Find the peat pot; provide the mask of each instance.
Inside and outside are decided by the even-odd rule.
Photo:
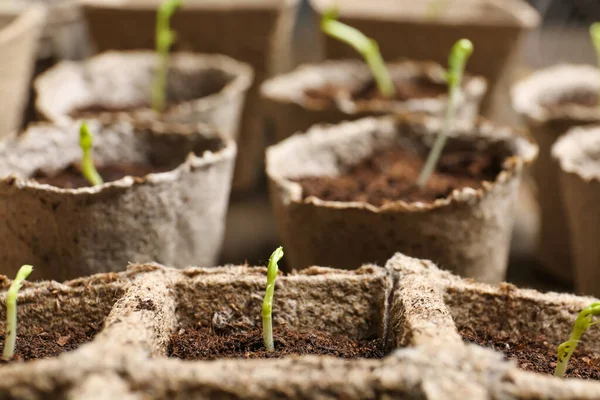
[[[559,182],[560,169],[558,163],[551,155],[552,146],[558,138],[574,126],[600,123],[600,109],[597,103],[600,90],[599,72],[595,67],[584,65],[558,65],[535,73],[515,85],[512,90],[512,101],[514,109],[520,114],[540,148],[539,156],[532,169],[541,216],[541,222],[536,254],[543,269],[556,277],[566,282],[573,282],[573,245],[569,236],[567,222]]]
[[[458,331],[501,326],[517,339],[530,331],[548,335],[550,341],[558,340],[586,299],[565,295],[543,295],[505,285],[498,288],[464,281],[438,269],[430,262],[397,255],[383,268],[367,265],[353,272],[317,267],[277,278],[273,309],[275,352],[265,356],[260,335],[262,298],[266,279],[266,268],[241,266],[176,270],[155,264],[130,265],[125,272],[100,274],[61,283],[53,282],[25,283],[18,297],[18,334],[16,360],[1,366],[0,396],[19,400],[58,397],[78,400],[202,398],[260,399],[341,398],[352,400],[379,398],[415,398],[431,400],[539,399],[548,398],[562,400],[599,398],[599,384],[575,379],[565,380],[519,370],[515,363],[505,361],[500,353],[472,344],[464,344]],[[349,343],[382,347],[384,354],[374,358],[342,354],[318,355],[324,351],[335,351]],[[309,353],[299,352],[302,341],[284,341],[279,339],[290,332],[308,332]],[[228,359],[214,355],[219,346],[246,351],[243,357]],[[3,303],[10,280],[2,276],[0,298]],[[278,359],[285,348],[299,355]],[[504,313],[502,319],[495,318],[490,308]],[[591,328],[589,338],[592,345],[598,334]],[[50,359],[34,360],[43,350]],[[328,338],[337,340],[322,347],[321,341]],[[540,319],[527,319],[533,309]],[[0,320],[6,317],[2,306]],[[239,340],[252,337],[253,341]]]
[[[121,122],[107,125],[92,120],[88,125],[95,134],[94,157],[105,183],[91,188],[82,176],[78,166],[81,158],[77,123],[60,126],[45,124],[34,125],[17,138],[0,143],[0,241],[6,245],[0,256],[0,269],[12,275],[23,263],[35,264],[37,278],[64,279],[100,272],[120,270],[129,262],[154,260],[182,267],[192,263],[207,266],[215,265],[220,249],[236,149],[234,141],[217,136],[212,128],[202,125],[192,125]]]
[[[236,192],[253,190],[260,178],[263,170],[264,150],[264,134],[262,130],[262,107],[258,93],[258,86],[267,77],[290,70],[292,63],[292,36],[299,0],[194,0],[184,2],[183,6],[172,17],[172,28],[178,34],[173,50],[223,54],[251,65],[256,73],[255,83],[248,92],[248,100],[244,109],[241,125],[239,147],[244,150],[239,152],[233,185]],[[82,2],[91,37],[99,51],[118,50],[155,49],[156,10],[160,2],[156,0],[83,0]]]
[[[333,5],[338,4],[340,21],[350,25],[377,41],[381,52],[384,58],[390,60],[400,57],[404,57],[416,60],[431,60],[446,66],[451,47],[458,39],[467,38],[473,42],[475,51],[469,60],[468,69],[471,73],[484,76],[490,84],[483,111],[488,115],[491,97],[501,96],[498,92],[504,90],[501,84],[502,80],[512,72],[521,42],[527,32],[535,28],[539,23],[540,18],[536,10],[523,0],[428,0],[424,1],[404,0],[378,0],[374,3],[361,0],[309,0],[319,19],[323,12]],[[320,33],[323,42],[326,59],[342,59],[361,56],[355,50],[346,44]]]
[[[34,68],[38,46],[38,41],[45,23],[46,15],[45,7],[38,5],[25,9],[11,4],[3,4],[0,8],[0,53],[2,57],[0,64],[0,92],[3,104],[0,108],[0,137],[6,136],[19,129],[24,110],[26,106],[29,94],[28,88]]]
[[[552,154],[559,164],[559,179],[566,220],[572,246],[574,280],[576,291],[589,295],[600,296],[600,251],[597,240],[599,236],[600,216],[600,127],[596,126],[573,128],[556,141],[552,149]]]
[[[538,148],[533,142],[509,129],[484,121],[473,124],[458,123],[448,139],[436,171],[424,190],[417,189],[415,184],[427,153],[440,129],[440,119],[432,117],[390,117],[366,118],[337,125],[316,126],[305,134],[293,136],[269,148],[266,157],[272,204],[291,268],[301,269],[313,265],[324,265],[339,268],[355,268],[366,262],[383,263],[397,250],[416,257],[436,260],[440,266],[464,276],[491,282],[501,281],[505,276],[513,218],[513,214],[523,167],[534,160]]]
[[[336,123],[346,120],[391,113],[416,112],[442,117],[445,113],[447,102],[446,70],[437,64],[429,62],[400,61],[388,64],[388,69],[396,87],[396,98],[390,101],[382,97],[367,65],[360,61],[346,60],[348,61],[329,61],[319,64],[301,66],[293,72],[275,77],[262,84],[261,92],[274,134],[274,139],[278,142],[297,132],[305,131],[317,123]],[[457,118],[473,120],[477,117],[481,100],[486,90],[485,78],[466,75],[458,101]]]

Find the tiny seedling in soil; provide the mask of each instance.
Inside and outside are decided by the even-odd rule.
[[[598,323],[598,321],[593,321],[594,317],[600,315],[600,302],[595,302],[584,308],[579,314],[576,320],[570,336],[569,340],[559,345],[557,352],[557,364],[555,370],[554,375],[558,377],[564,377],[566,372],[569,360],[576,348],[582,335],[586,332],[589,327]]]
[[[19,270],[7,293],[6,300],[6,314],[7,318],[6,325],[6,333],[2,359],[5,361],[11,360],[14,354],[15,349],[17,326],[17,295],[23,283],[34,269],[31,265],[23,265]]]
[[[269,260],[267,276],[267,285],[262,307],[263,336],[265,348],[269,351],[274,351],[274,347],[272,323],[272,308],[275,285],[276,278],[278,273],[278,263],[284,255],[283,248],[279,246],[272,254]]]
[[[467,39],[461,39],[453,45],[449,58],[449,69],[447,73],[448,89],[448,105],[442,128],[438,134],[433,146],[432,147],[416,184],[421,188],[425,187],[436,166],[446,142],[456,111],[457,99],[461,85],[462,79],[467,61],[473,51],[473,43]]]
[[[176,38],[176,33],[170,27],[170,19],[175,12],[182,4],[182,0],[165,0],[159,7],[157,13],[155,38],[156,44],[156,50],[158,58],[158,63],[155,74],[152,89],[152,108],[158,112],[163,112],[165,104],[165,98],[169,57],[169,51]]]
[[[381,55],[376,41],[367,37],[357,29],[337,21],[337,8],[331,8],[323,14],[321,22],[321,28],[324,33],[351,46],[363,56],[372,73],[380,92],[384,97],[391,98],[395,96],[395,87]]]
[[[82,150],[82,175],[89,181],[91,185],[95,186],[103,184],[103,180],[97,171],[93,161],[93,136],[85,122],[83,122],[80,127],[80,134],[79,143]]]
[[[600,22],[595,22],[597,23],[593,23],[590,27],[590,35],[595,49],[597,60],[597,64],[599,69],[600,67]],[[600,106],[600,94],[599,92],[599,98],[598,103]]]

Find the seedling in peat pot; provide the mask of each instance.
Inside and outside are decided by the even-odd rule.
[[[395,89],[392,80],[380,53],[378,45],[376,41],[367,37],[357,29],[337,21],[337,8],[331,8],[324,13],[321,22],[321,28],[324,33],[349,45],[359,52],[364,58],[372,73],[381,94],[388,98],[395,97]]]
[[[17,294],[23,283],[34,269],[31,265],[23,265],[19,270],[7,293],[6,300],[6,319],[5,339],[2,359],[5,361],[9,361],[13,357],[15,349],[17,326]]]
[[[448,91],[448,103],[443,125],[430,151],[424,166],[417,181],[418,186],[422,188],[426,185],[438,162],[445,144],[455,116],[457,104],[457,99],[460,89],[465,67],[468,59],[473,51],[473,43],[467,39],[461,39],[453,45],[449,58],[449,69],[447,73]]]
[[[80,136],[79,143],[82,150],[82,172],[85,178],[94,186],[103,184],[103,180],[97,171],[94,164],[92,155],[93,149],[93,136],[85,122],[83,122],[80,127]]]
[[[594,317],[600,315],[600,302],[595,302],[584,308],[579,314],[576,320],[570,336],[569,340],[559,345],[557,352],[557,364],[555,369],[554,376],[560,377],[564,377],[568,364],[569,360],[576,348],[582,335],[586,332],[589,327],[598,323],[599,322],[593,320]]]
[[[278,272],[278,262],[283,257],[284,253],[282,247],[278,247],[272,254],[269,260],[267,275],[267,285],[262,307],[262,314],[263,334],[264,344],[267,351],[274,351],[274,347],[272,325],[272,306],[274,293],[275,283]]]
[[[597,23],[593,23],[590,27],[590,35],[596,52],[597,62],[598,68],[600,68],[600,22],[595,22]],[[600,92],[599,95],[598,105],[600,105]]]
[[[169,50],[176,38],[176,33],[170,29],[170,19],[175,12],[182,4],[182,0],[165,0],[159,7],[157,13],[155,38],[158,61],[152,88],[152,108],[158,112],[163,112],[165,104],[165,98],[167,79]]]

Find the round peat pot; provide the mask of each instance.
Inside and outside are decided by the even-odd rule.
[[[600,250],[598,243],[600,216],[600,126],[574,128],[569,131],[556,142],[552,149],[552,154],[560,166],[559,176],[563,203],[572,246],[575,286],[577,291],[587,295],[600,296]]]
[[[3,5],[0,9],[0,53],[2,57],[0,64],[0,91],[3,101],[0,113],[0,137],[9,135],[20,127],[22,115],[27,102],[28,94],[28,87],[34,68],[39,39],[44,25],[46,14],[43,6],[33,6],[26,9],[11,5]]]
[[[269,118],[273,121],[277,143],[297,132],[305,131],[317,123],[336,123],[346,120],[392,113],[411,112],[418,112],[440,117],[444,115],[447,107],[447,91],[446,70],[438,64],[427,62],[402,61],[386,64],[396,88],[396,96],[393,100],[382,97],[367,65],[360,61],[346,60],[348,61],[329,61],[319,64],[301,66],[293,72],[270,79],[262,85],[261,90]],[[484,78],[467,75],[464,80],[463,88],[458,99],[457,118],[468,120],[474,120],[478,114],[480,103],[485,93],[487,85]]]
[[[291,268],[301,269],[315,264],[341,268],[355,268],[366,262],[384,263],[396,250],[415,257],[435,260],[439,265],[461,275],[491,282],[501,281],[505,276],[513,216],[523,166],[535,158],[538,146],[510,130],[481,120],[476,125],[460,122],[450,135],[435,172],[424,190],[418,189],[415,184],[427,153],[439,131],[441,120],[431,117],[388,117],[363,119],[331,126],[316,126],[304,135],[295,135],[267,150],[267,167],[273,204]]]
[[[253,75],[251,67],[225,56],[184,53],[171,54],[167,80],[166,107],[164,113],[157,113],[150,108],[152,82],[158,58],[154,52],[146,51],[107,52],[80,62],[63,61],[40,76],[34,83],[37,94],[36,111],[44,118],[53,122],[62,122],[77,119],[109,118],[113,120],[152,120],[185,123],[205,122],[215,125],[228,138],[237,139],[240,118],[246,92],[251,84]]]
[[[560,168],[551,155],[552,146],[558,138],[571,128],[575,126],[600,123],[600,105],[597,104],[600,91],[600,81],[599,72],[595,67],[584,65],[560,65],[536,72],[513,87],[511,95],[514,109],[521,115],[539,146],[539,157],[531,168],[537,189],[537,196],[541,213],[541,223],[538,244],[537,257],[544,269],[556,277],[568,282],[573,280],[572,251],[563,203],[560,193],[559,180]]]
[[[102,272],[122,270],[127,263],[140,260],[166,262],[181,267],[192,264],[214,266],[220,249],[236,149],[234,141],[218,137],[212,128],[202,125],[120,122],[106,125],[95,121],[88,125],[95,135],[94,158],[105,184],[89,187],[78,167],[81,157],[77,124],[58,126],[47,124],[34,125],[19,137],[0,143],[0,237],[5,246],[0,257],[0,268],[12,275],[24,263],[34,264],[37,278],[62,279]]]

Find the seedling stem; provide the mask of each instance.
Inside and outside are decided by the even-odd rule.
[[[590,35],[596,52],[597,62],[598,68],[600,68],[600,22],[596,22],[591,25],[590,30]],[[600,107],[600,92],[599,94],[598,104]]]
[[[269,351],[274,351],[274,347],[272,325],[272,307],[276,277],[278,273],[278,262],[284,256],[283,247],[278,247],[272,254],[269,260],[267,276],[267,285],[262,307],[263,336],[265,348]]]
[[[559,345],[557,352],[557,364],[555,369],[554,376],[560,377],[564,377],[566,372],[569,360],[576,348],[582,335],[586,332],[589,327],[598,323],[599,322],[593,320],[594,317],[600,315],[600,302],[595,302],[584,308],[579,314],[576,320],[570,336],[569,340]]]
[[[170,29],[170,19],[175,12],[182,4],[182,0],[165,0],[159,7],[157,13],[155,38],[156,50],[158,58],[158,63],[155,74],[152,89],[152,107],[157,112],[163,112],[165,104],[165,96],[167,80],[168,64],[169,51],[176,38],[176,33]]]
[[[337,8],[331,8],[323,14],[321,22],[321,28],[324,33],[351,46],[363,56],[372,73],[378,87],[383,96],[387,98],[391,98],[395,96],[395,88],[389,73],[379,51],[378,45],[376,41],[366,36],[357,29],[337,21]]]
[[[7,293],[6,300],[6,313],[7,319],[6,323],[5,340],[2,359],[5,361],[9,361],[13,357],[15,348],[17,327],[17,295],[23,283],[34,269],[31,265],[23,265],[19,270]]]
[[[446,142],[456,112],[457,102],[465,67],[468,59],[473,51],[473,43],[467,39],[461,39],[453,45],[449,58],[449,69],[447,73],[448,88],[449,92],[448,97],[448,104],[442,128],[438,134],[433,146],[430,151],[427,159],[418,179],[417,183],[420,188],[425,187],[436,166]]]
[[[82,150],[82,172],[85,178],[94,186],[103,184],[103,180],[97,171],[94,164],[92,155],[93,151],[93,136],[85,122],[83,122],[80,127],[80,138],[79,143]]]

